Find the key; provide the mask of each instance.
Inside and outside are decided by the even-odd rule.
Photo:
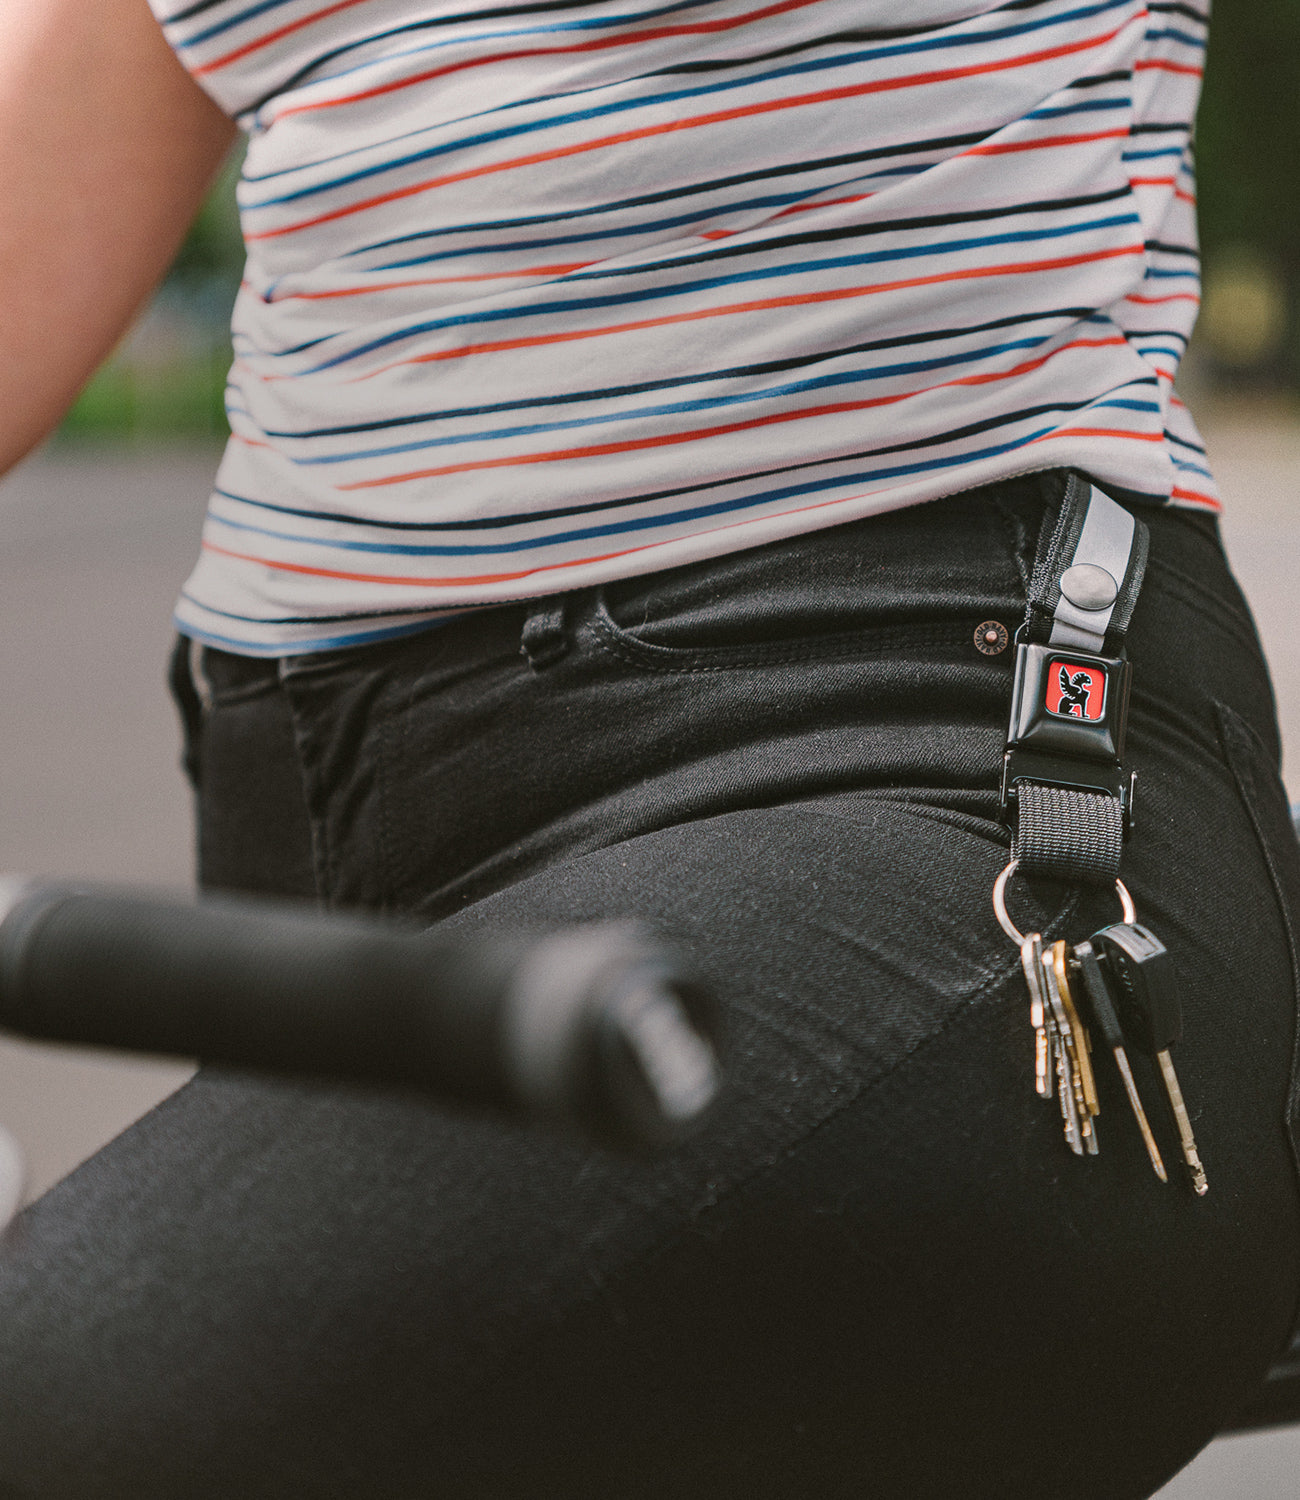
[[[1053,1045],[1048,1033],[1045,1002],[1042,990],[1041,972],[1042,966],[1042,942],[1040,933],[1033,933],[1024,939],[1021,948],[1021,961],[1031,1001],[1031,1024],[1035,1031],[1035,1088],[1040,1097],[1049,1098],[1053,1090],[1054,1062]]]
[[[1080,1075],[1080,1087],[1089,1116],[1095,1117],[1101,1112],[1090,1055],[1091,1049],[1090,1039],[1081,1021],[1069,982],[1067,945],[1063,940],[1052,944],[1051,959],[1057,988],[1078,1043],[1076,1052]]]
[[[1072,964],[1096,1025],[1113,1054],[1126,1091],[1129,1103],[1148,1153],[1154,1171],[1162,1182],[1168,1182],[1168,1175],[1136,1087],[1124,1045],[1124,1037],[1110,997],[1109,989],[1092,944],[1086,941],[1075,946],[1072,956]]]
[[[1073,1108],[1073,1116],[1084,1150],[1091,1156],[1099,1153],[1088,1096],[1093,1087],[1085,1036],[1069,996],[1062,991],[1054,960],[1054,946],[1043,953],[1044,986],[1052,1013],[1057,1018],[1068,1068],[1067,1077]]]
[[[1104,955],[1114,994],[1126,1029],[1154,1056],[1159,1068],[1193,1188],[1199,1196],[1208,1190],[1206,1175],[1198,1153],[1190,1121],[1169,1049],[1181,1036],[1181,1008],[1170,956],[1162,943],[1147,929],[1137,924],[1122,923],[1103,929],[1092,937],[1092,944]]]
[[[1058,940],[1044,955],[1044,964],[1050,968],[1057,996],[1068,1020],[1072,1038],[1071,1056],[1076,1105],[1085,1146],[1089,1155],[1098,1155],[1098,1144],[1094,1120],[1100,1109],[1090,1057],[1090,1041],[1080,1019],[1069,988],[1065,965],[1066,944]]]
[[[1083,1101],[1076,1050],[1075,1035],[1057,985],[1052,964],[1040,947],[1039,977],[1041,989],[1045,1002],[1045,1017],[1050,1015],[1057,1036],[1056,1061],[1057,1092],[1067,1141],[1075,1155],[1096,1154],[1096,1144],[1089,1125],[1085,1131],[1085,1121],[1089,1118]]]
[[[1074,1150],[1081,1154],[1084,1148],[1076,1110],[1073,1114],[1069,1101],[1073,1096],[1073,1071],[1047,997],[1045,966],[1041,935],[1035,932],[1024,939],[1021,946],[1022,965],[1031,1002],[1030,1019],[1035,1031],[1035,1088],[1040,1097],[1049,1098],[1056,1094],[1067,1139]]]

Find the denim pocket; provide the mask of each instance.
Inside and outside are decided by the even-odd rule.
[[[832,632],[823,631],[734,645],[666,645],[647,640],[616,622],[603,598],[598,597],[589,624],[597,643],[632,667],[661,672],[687,672],[770,666],[889,653],[904,655],[910,648],[940,646],[954,643],[961,633],[945,623],[899,625]]]
[[[814,532],[696,564],[614,582],[596,590],[588,624],[598,644],[635,666],[660,671],[722,669],[944,646],[974,656],[974,627],[994,617],[1014,630],[1024,609],[1025,536],[1009,526],[993,490],[974,492]]]

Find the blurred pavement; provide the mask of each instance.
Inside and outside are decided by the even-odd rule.
[[[0,673],[4,754],[0,758],[0,846],[3,870],[178,885],[192,880],[188,795],[177,766],[178,733],[164,687],[171,604],[192,558],[216,452],[72,456],[66,451],[40,454],[0,483]],[[1300,635],[1294,624],[1300,565],[1300,413],[1220,406],[1199,411],[1226,504],[1224,527],[1229,553],[1255,610],[1275,674],[1293,798],[1300,799]],[[184,1066],[0,1042],[0,1121],[18,1135],[28,1155],[31,1195],[42,1190],[185,1080]],[[1220,1441],[1161,1492],[1161,1500],[1295,1500],[1300,1494],[1299,1430]]]
[[[1274,678],[1284,747],[1291,747],[1282,767],[1294,802],[1300,801],[1300,631],[1297,627],[1297,603],[1300,586],[1300,406],[1267,408],[1254,404],[1234,408],[1221,405],[1195,408],[1224,500],[1222,528],[1228,554],[1255,614]],[[1293,1494],[1300,1496],[1299,1481]]]
[[[39,454],[0,484],[0,818],[0,869],[183,886],[192,880],[189,797],[178,767],[178,733],[164,683],[173,599],[190,565],[217,454],[211,452],[147,459],[89,454],[76,460]],[[185,1080],[188,1068],[4,1041],[0,1046],[0,1121],[16,1134],[27,1153],[29,1195],[34,1196]]]

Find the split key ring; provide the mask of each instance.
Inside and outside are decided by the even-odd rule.
[[[1006,886],[1019,867],[1019,860],[1013,857],[996,880],[993,890],[993,906],[1000,925],[1009,938],[1019,947],[1023,947],[1026,939],[1009,917],[1006,905]],[[1115,889],[1121,903],[1124,924],[1133,924],[1136,920],[1136,907],[1128,890],[1121,880],[1115,878]]]

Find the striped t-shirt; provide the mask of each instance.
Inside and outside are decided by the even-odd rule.
[[[185,66],[250,135],[239,195],[249,262],[235,312],[229,444],[177,623],[188,634],[237,652],[281,654],[402,635],[449,611],[531,597],[700,559],[922,501],[1029,470],[1074,465],[1126,497],[1218,508],[1200,441],[1171,384],[1198,302],[1190,129],[1205,55],[1205,8],[1176,0],[564,0],[151,0]]]

